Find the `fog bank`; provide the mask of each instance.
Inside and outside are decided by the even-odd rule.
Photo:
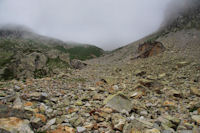
[[[9,24],[15,24],[24,25],[32,29],[36,32],[43,35],[49,36],[60,39],[66,41],[80,42],[82,43],[93,44],[102,48],[106,50],[110,50],[122,46],[139,39],[157,30],[171,11],[176,12],[182,10],[186,6],[179,6],[186,3],[189,0],[119,0],[61,0],[57,1],[53,0],[0,0],[0,25]],[[172,6],[168,6],[171,4]]]

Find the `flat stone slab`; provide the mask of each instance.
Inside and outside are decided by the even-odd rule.
[[[115,111],[122,112],[127,111],[125,112],[130,112],[132,108],[132,104],[130,100],[125,96],[121,94],[117,94],[109,96],[107,97],[109,98],[105,99],[104,104],[106,104],[106,106],[107,106],[115,110]]]

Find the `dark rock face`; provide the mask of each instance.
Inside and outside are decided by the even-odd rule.
[[[150,42],[145,42],[147,43],[140,44],[138,48],[138,55],[134,58],[145,58],[156,55],[165,51],[165,48],[161,42],[152,42],[154,43]]]
[[[75,59],[74,59],[70,61],[70,66],[71,64],[72,68],[77,69],[81,69],[87,66],[87,64],[82,62],[82,61]]]

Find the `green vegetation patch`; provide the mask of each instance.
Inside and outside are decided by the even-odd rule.
[[[14,53],[10,51],[6,51],[0,50],[0,68],[4,67],[3,66],[11,61],[13,54]]]
[[[52,69],[56,68],[65,69],[70,67],[70,66],[67,62],[63,61],[58,58],[53,59],[49,58],[47,62],[47,66]]]
[[[1,79],[4,80],[9,80],[14,79],[14,74],[12,70],[8,68],[7,68],[3,71],[5,72],[1,75]]]
[[[68,52],[67,49],[64,48],[64,46],[58,45],[59,46],[55,46],[54,48],[62,52],[67,53]]]
[[[67,50],[70,55],[70,59],[75,59],[84,60],[91,59],[95,57],[99,57],[103,54],[103,50],[97,47],[93,46],[78,46],[71,48]]]

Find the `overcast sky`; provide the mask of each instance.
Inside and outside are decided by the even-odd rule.
[[[16,24],[25,25],[40,34],[49,36],[64,40],[65,41],[71,41],[84,43],[93,44],[102,48],[106,50],[110,50],[122,46],[139,39],[153,32],[158,29],[164,18],[164,13],[168,4],[171,0],[0,0],[0,24],[5,24],[12,23]]]

